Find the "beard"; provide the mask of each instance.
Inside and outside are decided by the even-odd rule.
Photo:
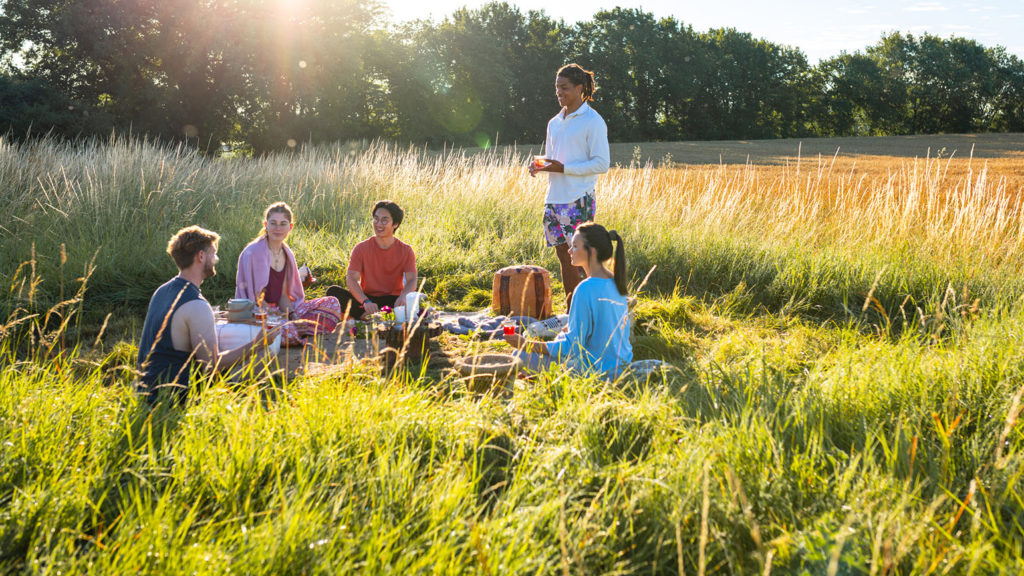
[[[215,264],[211,261],[207,261],[204,267],[203,271],[204,275],[204,279],[212,277],[216,275]]]

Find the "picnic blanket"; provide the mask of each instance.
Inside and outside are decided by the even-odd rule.
[[[567,315],[556,316],[544,321],[538,321],[535,317],[525,316],[492,316],[489,311],[470,313],[439,311],[437,315],[437,320],[441,325],[442,329],[453,334],[466,335],[479,331],[486,339],[501,339],[503,335],[502,325],[508,321],[514,322],[519,328],[520,333],[525,333],[529,337],[550,337],[556,334],[564,325],[567,320]],[[542,332],[532,333],[540,328],[546,328],[550,333]]]
[[[468,335],[478,331],[487,339],[501,339],[503,335],[502,325],[507,321],[515,321],[519,327],[526,326],[536,321],[536,318],[525,316],[491,316],[489,312],[485,311],[469,313],[437,311],[437,320],[441,325],[442,329],[448,332],[459,335]]]

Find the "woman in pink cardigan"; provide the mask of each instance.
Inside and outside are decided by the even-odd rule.
[[[340,306],[336,297],[330,296],[306,300],[302,282],[294,255],[285,242],[293,227],[292,212],[287,203],[279,202],[267,207],[262,230],[257,238],[248,244],[239,255],[236,279],[235,298],[245,298],[261,303],[266,307],[275,306],[290,319],[301,321],[287,323],[282,330],[282,344],[303,344],[304,337],[316,333],[333,332],[340,319]]]

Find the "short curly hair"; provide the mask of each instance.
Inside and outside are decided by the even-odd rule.
[[[211,246],[217,247],[220,237],[218,233],[193,225],[181,229],[170,238],[166,250],[180,270],[184,270],[193,264],[198,253]]]

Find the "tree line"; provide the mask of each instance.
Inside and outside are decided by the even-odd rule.
[[[498,2],[474,10],[460,9],[441,21],[390,22],[379,4],[356,0],[313,0],[291,3],[274,0],[0,0],[0,132],[16,137],[44,132],[72,138],[126,130],[162,139],[184,141],[214,152],[226,143],[259,154],[306,143],[381,138],[431,144],[480,145],[542,142],[547,119],[555,112],[554,71],[572,61],[597,72],[596,106],[608,123],[613,141],[661,141],[1005,131],[1024,131],[1024,62],[1001,47],[986,47],[971,39],[895,33],[882,36],[877,44],[811,65],[800,49],[775,44],[727,27],[700,32],[674,18],[658,19],[642,10],[615,8],[574,24]]]

